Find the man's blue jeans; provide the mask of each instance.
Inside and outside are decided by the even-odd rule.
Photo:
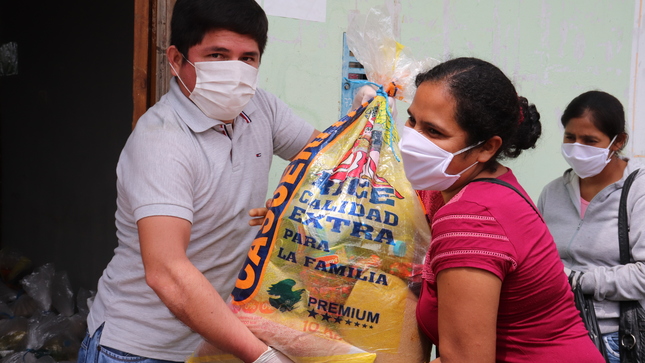
[[[134,355],[111,348],[99,345],[99,343],[103,327],[104,326],[100,326],[91,337],[88,332],[81,344],[78,355],[78,363],[175,363],[175,362],[142,357]]]

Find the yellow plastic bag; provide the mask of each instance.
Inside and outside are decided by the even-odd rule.
[[[262,227],[253,243],[232,295],[234,312],[258,337],[280,350],[298,363],[347,362],[425,362],[429,356],[417,329],[415,316],[416,298],[409,286],[418,275],[421,262],[429,242],[429,230],[423,209],[415,192],[405,178],[401,162],[397,158],[397,134],[388,115],[386,98],[378,95],[370,104],[350,114],[319,135],[287,168],[274,195],[273,202]],[[208,361],[227,362],[205,343],[190,360],[194,363]]]

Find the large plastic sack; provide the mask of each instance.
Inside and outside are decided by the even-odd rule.
[[[70,280],[66,271],[55,271],[51,284],[52,307],[62,316],[70,317],[74,314],[75,302]]]
[[[19,351],[25,349],[27,345],[27,336],[29,329],[29,323],[27,319],[23,317],[15,317],[8,319],[0,319],[0,352],[5,351]]]
[[[29,318],[43,311],[41,305],[33,298],[27,294],[21,294],[10,306],[14,316],[17,316]]]
[[[85,319],[77,314],[70,317],[68,317],[50,312],[43,312],[42,314],[32,317],[29,321],[29,330],[27,336],[27,350],[38,353],[42,355],[49,355],[57,361],[72,361],[76,360],[79,348],[86,329]]]
[[[429,346],[418,330],[415,313],[417,296],[414,292],[420,277],[420,267],[430,240],[428,223],[418,196],[406,179],[398,150],[398,134],[388,106],[388,95],[407,101],[417,73],[432,64],[412,60],[401,45],[381,28],[389,15],[373,8],[366,16],[355,18],[347,33],[348,43],[356,58],[365,66],[368,77],[375,79],[380,87],[376,97],[325,130],[288,165],[273,196],[272,204],[242,268],[232,295],[232,310],[257,337],[281,351],[297,363],[350,362],[362,363],[425,362],[429,360]],[[203,341],[187,362],[192,363],[211,362],[236,363],[241,361]]]
[[[78,291],[76,298],[76,305],[78,310],[78,314],[86,318],[89,313],[90,305],[96,295],[96,291],[92,290],[88,290],[81,287]]]
[[[273,202],[262,227],[253,243],[232,295],[234,311],[256,336],[284,353],[297,363],[314,362],[426,362],[429,354],[416,326],[415,311],[417,298],[410,287],[420,271],[419,267],[429,242],[429,230],[423,209],[415,192],[405,178],[395,142],[397,136],[387,113],[387,97],[377,96],[370,104],[347,116],[319,135],[288,167],[274,195]],[[204,343],[191,358],[192,362],[240,362],[231,356],[226,361],[210,344]]]
[[[21,280],[22,286],[29,296],[39,303],[40,306],[43,311],[49,311],[51,307],[52,301],[51,287],[53,278],[55,273],[55,268],[52,263],[48,263],[37,268],[35,272],[25,277]]]

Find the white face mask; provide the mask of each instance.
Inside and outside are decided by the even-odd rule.
[[[580,178],[588,178],[599,174],[611,160],[610,158],[609,149],[617,137],[617,134],[612,140],[607,148],[602,148],[576,143],[563,143],[561,147],[561,152],[564,158],[574,171]]]
[[[403,162],[405,173],[413,188],[417,190],[435,190],[442,191],[448,189],[459,179],[460,175],[478,163],[476,162],[456,175],[447,174],[446,171],[454,156],[462,153],[483,143],[483,141],[453,153],[444,150],[422,135],[410,127],[404,127],[402,131],[402,135],[399,145]]]
[[[239,115],[255,93],[258,75],[258,69],[242,61],[208,61],[192,63],[186,59],[188,63],[194,66],[196,71],[196,82],[195,87],[189,97],[201,111],[209,117],[218,120],[226,121],[234,119]],[[188,89],[181,78],[177,77],[187,90]]]

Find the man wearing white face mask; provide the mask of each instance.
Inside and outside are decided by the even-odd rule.
[[[619,330],[620,301],[635,300],[645,303],[645,272],[642,267],[645,260],[645,224],[642,217],[645,213],[645,165],[637,159],[629,159],[619,156],[627,141],[624,112],[620,101],[610,94],[600,91],[588,91],[571,100],[560,119],[564,129],[564,139],[561,148],[562,155],[572,169],[565,171],[563,176],[551,182],[543,190],[537,204],[554,238],[560,256],[565,266],[565,273],[575,281],[579,278],[583,293],[593,295],[597,319],[610,363],[620,363]],[[618,211],[623,186],[628,176],[638,170],[636,177],[628,193],[627,207],[630,253],[633,263],[621,264],[619,253],[618,232]]]
[[[173,74],[169,92],[140,118],[123,150],[117,167],[118,193],[116,218],[118,246],[98,285],[98,292],[88,318],[88,334],[79,353],[79,362],[119,362],[137,360],[153,363],[173,361],[182,362],[193,352],[202,338],[245,362],[291,362],[288,358],[256,338],[231,312],[225,302],[234,286],[238,272],[247,254],[261,219],[251,219],[248,211],[264,205],[272,155],[291,160],[318,133],[313,127],[292,113],[288,107],[274,96],[256,87],[260,60],[266,44],[268,23],[265,13],[255,0],[178,0],[175,5],[171,25],[172,36],[167,55]],[[253,211],[253,216],[262,217],[263,209]]]

